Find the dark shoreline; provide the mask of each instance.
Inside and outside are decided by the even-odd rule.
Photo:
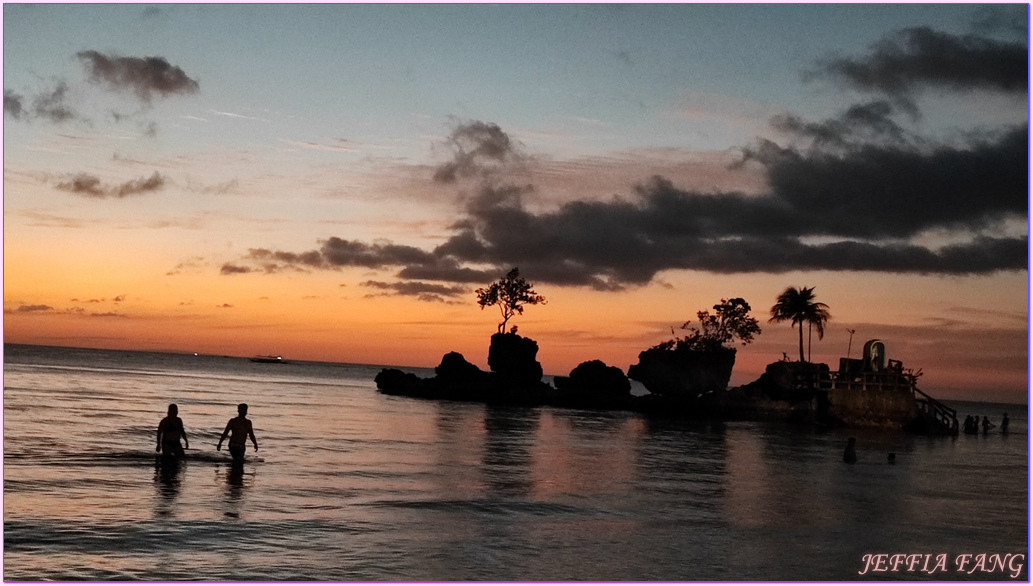
[[[68,352],[72,354],[87,352],[118,353],[128,353],[136,356],[153,355],[165,355],[183,358],[194,358],[194,353],[177,350],[135,350],[115,348],[101,348],[59,345],[14,343],[4,341],[4,362],[13,364],[25,362],[11,359],[27,354],[43,351]],[[414,374],[419,373],[429,375],[434,372],[434,367],[387,364],[377,364],[299,360],[291,359],[289,366],[305,367],[309,366],[384,368],[395,369]],[[1015,411],[1029,412],[1029,402],[1022,403],[964,399],[946,399],[943,401],[964,411],[965,404],[980,405],[995,405],[1006,406]],[[197,358],[218,359],[229,359],[234,361],[249,364],[247,355],[198,354]],[[546,378],[556,378],[561,375],[546,375]],[[258,367],[269,367],[269,365],[254,364]]]

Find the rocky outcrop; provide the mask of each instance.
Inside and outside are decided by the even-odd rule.
[[[543,376],[543,370],[541,365],[536,359],[538,344],[532,339],[523,337],[513,333],[501,333],[492,335],[489,351],[488,362],[491,371],[512,382],[517,385],[532,385],[541,381]]]
[[[488,378],[488,374],[475,365],[466,360],[463,355],[457,352],[451,352],[443,356],[441,363],[435,369],[436,379],[444,385],[473,385],[484,384]]]
[[[548,403],[555,391],[551,386],[542,382],[543,371],[541,365],[535,360],[538,349],[537,343],[533,340],[512,334],[497,334],[493,337],[488,359],[493,372],[485,372],[456,352],[451,352],[443,356],[441,363],[435,369],[435,377],[423,378],[394,369],[384,369],[374,378],[379,390],[384,393],[434,399],[444,399],[495,403],[540,404]]]
[[[651,393],[665,397],[683,400],[694,400],[707,393],[726,389],[734,365],[736,350],[728,348],[700,351],[682,347],[673,349],[653,348],[639,353],[639,362],[629,368],[628,375],[631,379],[641,382]]]
[[[630,382],[621,369],[613,366],[609,366],[599,360],[592,360],[580,364],[571,371],[568,377],[556,377],[554,382],[557,388],[568,392],[588,395],[613,396],[619,397],[629,395],[631,387]]]
[[[421,379],[414,374],[404,372],[398,369],[392,369],[384,368],[376,376],[374,380],[379,390],[386,394],[413,396],[419,396],[426,391],[425,379]]]
[[[489,353],[490,373],[482,370],[455,351],[444,355],[432,378],[424,378],[396,369],[383,369],[374,380],[382,393],[432,399],[443,399],[532,406],[549,405],[564,407],[631,410],[658,417],[704,420],[769,420],[827,426],[907,428],[919,419],[918,406],[908,378],[899,366],[896,371],[872,371],[847,367],[830,374],[828,365],[785,361],[769,364],[761,378],[740,387],[727,389],[736,353],[735,349],[691,350],[685,347],[654,347],[639,354],[639,362],[630,368],[627,378],[621,370],[595,359],[578,365],[567,377],[555,377],[555,387],[542,382],[542,367],[536,359],[538,348],[536,341],[512,333],[492,335]],[[629,378],[640,381],[651,394],[644,396],[632,396]]]
[[[582,406],[617,408],[629,408],[635,399],[630,392],[632,386],[622,370],[598,360],[593,360],[582,363],[573,369],[567,377],[555,377],[554,383],[558,391],[558,402]]]

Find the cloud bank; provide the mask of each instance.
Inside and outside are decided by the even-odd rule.
[[[910,96],[919,87],[1013,93],[1024,89],[1027,80],[1025,56],[1019,63],[1015,45],[976,37],[956,37],[926,29],[907,29],[875,46],[866,57],[825,62],[821,72],[864,89],[886,94],[886,98],[848,106],[838,117],[814,122],[789,113],[772,118],[771,125],[791,140],[785,145],[762,139],[742,149],[740,166],[760,165],[768,182],[762,194],[681,189],[662,176],[651,177],[626,197],[566,202],[551,209],[531,208],[525,201],[536,187],[501,181],[529,159],[498,125],[477,121],[458,124],[445,142],[451,157],[434,171],[433,181],[460,185],[466,194],[447,241],[430,250],[387,242],[365,243],[331,236],[317,249],[300,253],[253,248],[240,263],[223,266],[223,274],[360,267],[397,270],[398,279],[483,284],[514,265],[535,281],[613,291],[649,283],[662,271],[683,269],[722,273],[778,273],[803,270],[867,271],[932,274],[979,274],[1027,269],[1028,234],[1018,234],[1015,226],[1028,223],[1028,122],[944,143],[910,133],[898,119],[921,115]],[[931,233],[941,237],[937,244],[929,244]],[[411,283],[384,284],[401,289]]]

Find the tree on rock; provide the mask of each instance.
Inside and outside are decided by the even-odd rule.
[[[825,324],[830,318],[827,304],[814,301],[814,287],[803,287],[799,289],[793,287],[789,287],[778,296],[775,304],[771,309],[771,315],[770,322],[790,321],[793,326],[799,326],[799,340],[800,362],[805,362],[803,344],[802,327],[805,322],[815,327],[818,333],[819,340],[823,338]]]
[[[507,322],[515,315],[522,314],[524,305],[546,304],[546,299],[535,292],[530,284],[520,277],[518,268],[513,268],[505,277],[493,283],[488,288],[480,288],[476,290],[479,304],[482,310],[486,307],[498,304],[502,317],[502,321],[498,327],[498,333],[505,333]]]
[[[743,298],[724,299],[713,307],[714,315],[707,310],[697,312],[699,325],[682,324],[682,329],[690,331],[688,335],[663,342],[640,353],[638,362],[629,368],[628,377],[642,383],[651,393],[673,397],[683,400],[697,400],[707,392],[726,390],[735,361],[737,342],[746,345],[761,331],[757,320],[749,315],[751,308]]]
[[[712,316],[708,310],[696,312],[700,327],[690,326],[688,321],[680,329],[689,330],[690,334],[682,338],[676,338],[658,345],[659,349],[686,348],[691,350],[704,351],[715,350],[732,345],[737,341],[745,346],[753,341],[755,335],[761,332],[758,320],[750,316],[751,307],[743,298],[734,298],[730,299],[722,299],[720,303],[712,306],[716,313]]]

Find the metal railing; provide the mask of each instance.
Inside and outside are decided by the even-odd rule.
[[[916,402],[922,415],[928,419],[945,428],[952,434],[957,435],[959,426],[957,418],[956,410],[950,408],[922,391],[916,386],[911,386],[916,394]]]
[[[796,373],[794,381],[796,388],[808,388],[818,390],[833,390],[837,389],[852,390],[863,390],[888,391],[909,389],[913,387],[913,381],[906,374],[891,371],[881,372],[849,372],[845,373],[837,371],[813,371]]]

